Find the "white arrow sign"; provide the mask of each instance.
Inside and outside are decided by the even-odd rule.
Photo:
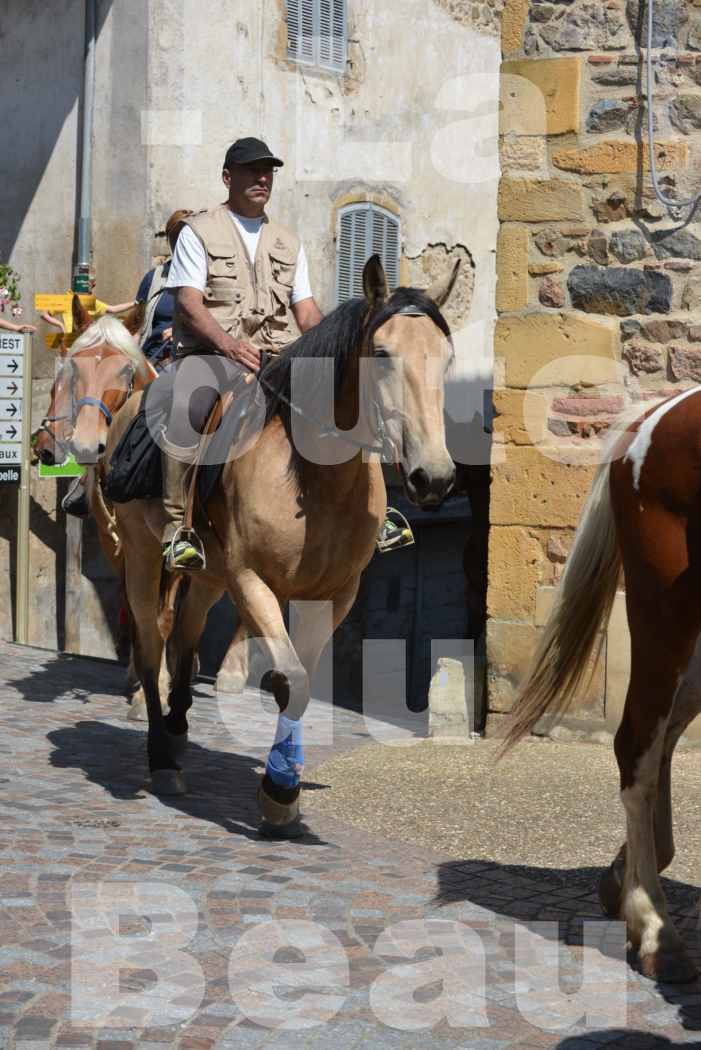
[[[20,355],[6,355],[0,351],[0,377],[21,378],[23,375],[23,357]]]
[[[21,442],[16,443],[0,444],[0,466],[6,464],[16,464],[21,465]]]
[[[0,400],[0,421],[5,421],[14,422],[22,420],[22,412],[23,404],[22,400]]]
[[[0,399],[14,399],[22,397],[22,382],[8,377],[0,379]]]
[[[0,422],[0,442],[6,442],[21,443],[22,437],[22,426],[21,422]]]

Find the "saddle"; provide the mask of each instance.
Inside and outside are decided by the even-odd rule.
[[[176,367],[170,364],[144,390],[141,405],[114,450],[103,486],[104,495],[113,503],[124,503],[137,499],[159,498],[163,494],[161,459],[162,453],[158,438],[166,429],[172,406]],[[202,505],[206,505],[220,477],[224,463],[241,447],[254,436],[254,413],[250,412],[252,399],[256,394],[256,383],[244,384],[242,375],[241,389],[223,392],[205,425],[195,463],[191,487],[192,496],[196,495]]]

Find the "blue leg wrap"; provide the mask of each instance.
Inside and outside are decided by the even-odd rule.
[[[302,725],[300,720],[291,720],[280,714],[278,720],[275,741],[269,755],[266,767],[267,774],[276,785],[286,788],[298,787],[304,766],[304,755]]]

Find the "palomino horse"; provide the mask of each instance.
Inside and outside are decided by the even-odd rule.
[[[143,305],[139,304],[121,320],[107,316],[93,322],[76,294],[72,302],[74,330],[80,334],[69,350],[61,350],[61,366],[52,388],[49,408],[33,437],[34,455],[46,465],[62,463],[71,452],[79,464],[86,467],[86,491],[91,512],[96,522],[101,546],[117,575],[121,577],[122,567],[113,519],[102,498],[99,462],[104,451],[107,426],[133,390],[140,390],[155,377],[155,371],[139,351],[134,338],[143,321]]]
[[[76,295],[73,299],[73,327],[79,336],[70,348],[61,352],[61,366],[52,388],[50,405],[33,438],[34,455],[47,465],[62,463],[71,452],[78,463],[86,467],[86,492],[91,513],[96,523],[100,545],[118,578],[123,579],[123,561],[113,518],[102,497],[101,474],[107,427],[133,390],[142,390],[157,374],[138,348],[135,338],[143,319],[143,305],[137,306],[120,320],[109,316],[93,321]],[[139,704],[133,704],[135,716],[139,714]]]
[[[302,764],[301,720],[309,699],[309,682],[330,632],[342,622],[356,597],[361,573],[373,554],[387,504],[381,464],[359,445],[376,446],[381,432],[402,473],[407,494],[418,505],[437,506],[452,488],[455,470],[445,444],[443,416],[444,375],[453,354],[449,329],[438,308],[450,295],[458,268],[426,293],[402,288],[390,295],[379,257],[373,256],[364,269],[364,297],[342,305],[284,351],[262,372],[261,383],[268,399],[267,422],[252,447],[226,464],[198,529],[206,547],[207,569],[190,574],[171,636],[175,661],[167,716],[162,716],[157,680],[163,642],[158,624],[162,561],[159,515],[153,516],[155,500],[117,505],[118,530],[124,549],[128,599],[134,615],[137,669],[145,691],[149,722],[147,749],[153,791],[162,794],[181,794],[186,790],[180,763],[187,740],[192,660],[209,609],[228,587],[249,637],[255,639],[267,667],[260,684],[274,694],[280,713],[277,734],[258,795],[266,834],[288,838],[301,833],[298,815]],[[365,442],[342,436],[352,428],[357,438],[362,377],[379,362],[383,377],[375,387]],[[312,415],[322,415],[324,397],[308,393],[329,363],[336,377],[327,412],[339,429],[330,434]],[[302,454],[297,425],[316,435],[318,447],[343,451],[312,462]],[[291,599],[303,603],[296,650],[285,628],[283,609]],[[293,382],[295,365],[303,366],[309,412],[302,420],[296,411],[303,392]],[[109,434],[108,456],[127,424],[127,408]],[[333,618],[327,617],[325,603],[331,603]]]
[[[622,720],[614,740],[627,828],[626,841],[600,883],[600,898],[606,914],[626,920],[632,947],[637,950],[643,974],[661,981],[683,983],[697,974],[669,917],[659,876],[674,856],[671,797],[671,759],[679,738],[701,708],[701,390],[696,387],[661,403],[613,436],[593,482],[550,616],[519,694],[507,729],[506,748],[523,738],[546,712],[560,713],[566,709],[582,683],[611,611],[622,565],[631,642],[631,674]]]

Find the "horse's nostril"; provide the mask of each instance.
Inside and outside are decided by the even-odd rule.
[[[416,468],[409,476],[409,480],[413,486],[418,496],[420,496],[427,490],[430,484],[430,480],[426,471],[422,468]]]
[[[105,450],[106,447],[104,443],[99,443],[98,446],[98,456],[102,456],[104,454]]]

